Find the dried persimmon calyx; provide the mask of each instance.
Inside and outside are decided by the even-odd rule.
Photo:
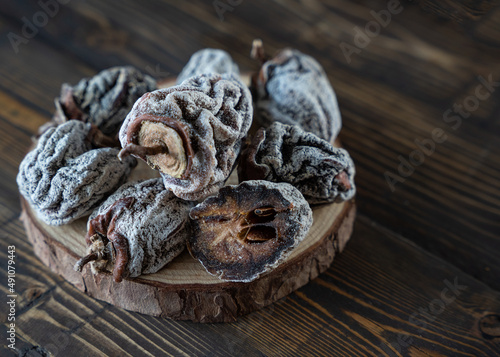
[[[253,110],[250,91],[239,79],[230,74],[222,75],[202,75],[191,78],[176,86],[148,93],[139,99],[125,120],[120,132],[120,140],[123,149],[120,153],[120,158],[131,154],[148,162],[151,167],[159,171],[164,181],[165,187],[181,198],[194,201],[203,199],[217,192],[230,175],[252,120]]]
[[[210,197],[190,210],[190,215],[194,232],[188,241],[188,247],[192,256],[200,261],[208,273],[227,281],[248,282],[277,267],[305,237],[312,224],[312,211],[300,192],[289,184],[257,180],[244,182],[237,186],[226,186],[221,188],[217,196]]]
[[[52,122],[41,127],[40,134],[49,127],[66,122],[71,119],[76,119],[96,125],[103,134],[112,137],[116,136],[123,121],[137,99],[144,94],[157,89],[156,81],[151,77],[130,66],[114,67],[104,70],[92,77],[82,79],[74,86],[67,84],[62,85],[60,97],[55,99],[56,110],[54,114]]]
[[[145,161],[154,169],[158,170],[162,174],[170,176],[173,178],[182,179],[188,177],[190,173],[190,166],[194,155],[189,136],[189,127],[181,121],[175,120],[171,118],[158,116],[149,114],[143,114],[138,117],[132,122],[128,128],[130,135],[130,140],[124,147],[119,154],[119,158],[125,157],[131,154]]]
[[[265,128],[275,121],[291,125],[298,125],[304,130],[313,133],[329,142],[333,142],[341,128],[341,117],[335,93],[321,65],[312,57],[292,49],[283,49],[274,57],[268,60],[264,53],[261,41],[257,40],[253,43],[252,56],[263,62],[260,71],[253,76],[251,84],[254,96],[256,117]]]
[[[300,127],[283,124],[276,122],[266,129],[262,128],[258,130],[250,143],[246,144],[239,159],[238,170],[239,181],[260,179],[276,182],[286,182],[291,184],[299,190],[310,204],[316,204],[345,201],[354,197],[356,189],[354,180],[355,172],[355,166],[348,152],[341,148],[337,148],[313,134],[303,131]]]
[[[184,250],[187,239],[191,232],[188,213],[193,204],[178,198],[164,188],[162,181],[158,178],[139,182],[132,182],[124,185],[107,199],[103,204],[92,213],[87,224],[88,230],[86,237],[87,247],[87,255],[78,261],[74,270],[81,271],[84,266],[89,263],[94,274],[104,271],[112,271],[115,282],[120,282],[123,278],[155,273],[170,262]]]
[[[239,76],[239,70],[238,66],[227,52],[219,49],[206,48],[198,51],[193,54],[178,76],[177,79],[177,84],[181,83],[185,80],[191,77],[203,74],[209,75],[212,74],[234,74],[235,76]]]
[[[50,225],[57,225],[66,224],[89,213],[112,192],[125,182],[132,169],[137,163],[135,159],[131,158],[121,161],[117,157],[118,149],[110,147],[95,148],[103,144],[93,125],[76,120],[70,120],[65,123],[49,129],[40,137],[36,146],[32,151],[28,153],[20,164],[17,182],[21,193],[44,222]]]

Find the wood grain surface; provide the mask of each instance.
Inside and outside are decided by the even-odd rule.
[[[359,47],[355,35],[367,30],[377,31],[373,14],[389,9],[386,1],[309,0],[237,1],[122,1],[118,3],[93,0],[68,2],[60,7],[34,35],[13,47],[8,34],[22,35],[23,18],[30,20],[42,9],[37,1],[4,2],[0,8],[0,124],[0,157],[0,218],[2,226],[0,243],[1,299],[0,303],[2,355],[111,356],[293,356],[496,356],[500,354],[500,89],[500,10],[495,6],[464,22],[443,19],[412,2],[401,1],[402,10]],[[270,52],[289,45],[315,57],[324,67],[336,91],[344,122],[340,138],[355,160],[358,215],[351,241],[329,270],[293,294],[232,324],[201,324],[173,321],[132,313],[86,296],[45,267],[35,256],[19,218],[21,209],[15,178],[19,164],[30,146],[30,138],[41,124],[49,120],[62,82],[72,83],[113,65],[131,64],[159,78],[177,74],[193,52],[206,46],[227,49],[244,70],[256,70],[256,65],[248,56],[252,39],[259,37]],[[16,246],[16,351],[7,347],[7,277],[8,246]],[[399,175],[398,166],[412,157],[419,164]],[[419,146],[427,143],[427,154],[418,159]],[[226,4],[225,13],[217,12],[213,4]],[[386,176],[400,177],[391,189]],[[355,52],[346,57],[341,48],[346,46]],[[443,130],[438,143],[431,134]]]

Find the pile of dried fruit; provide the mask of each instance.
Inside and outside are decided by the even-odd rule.
[[[51,225],[63,225],[88,215],[87,254],[74,266],[79,272],[88,263],[94,275],[101,271],[112,272],[115,281],[157,272],[187,248],[209,273],[227,281],[249,282],[278,266],[306,236],[312,224],[311,205],[349,200],[355,195],[354,165],[347,151],[331,146],[342,126],[335,94],[321,66],[312,58],[296,50],[284,49],[273,58],[266,57],[261,41],[255,40],[251,55],[260,62],[261,68],[253,75],[250,89],[240,80],[238,67],[229,54],[221,50],[205,49],[194,54],[177,79],[177,86],[159,90],[154,79],[130,67],[117,67],[106,70],[89,79],[83,79],[74,87],[63,84],[52,122],[41,127],[36,147],[22,161],[17,179],[20,191],[43,221]],[[153,169],[159,171],[161,178],[124,183],[137,162],[135,158],[143,159]],[[224,186],[236,165],[240,184],[235,186]],[[251,139],[248,132],[254,118],[262,126]]]

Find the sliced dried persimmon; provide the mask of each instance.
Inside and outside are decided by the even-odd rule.
[[[289,184],[257,180],[245,182],[237,186],[227,186],[222,188],[217,196],[212,196],[190,210],[193,227],[193,234],[188,242],[188,247],[193,257],[199,260],[209,273],[227,281],[248,282],[277,267],[305,237],[312,223],[312,211],[300,192]]]

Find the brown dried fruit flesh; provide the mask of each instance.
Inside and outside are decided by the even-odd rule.
[[[238,282],[249,282],[278,266],[304,238],[312,224],[312,212],[308,204],[297,189],[286,183],[276,183],[258,180],[245,182],[237,186],[227,186],[222,188],[217,196],[210,197],[190,210],[194,234],[189,238],[188,247],[193,257],[199,260],[208,272],[224,280]]]
[[[161,179],[153,179],[145,181],[129,183],[123,186],[112,195],[97,209],[93,212],[89,219],[86,240],[88,246],[87,255],[80,260],[75,266],[75,270],[81,271],[84,265],[90,263],[94,274],[103,271],[112,270],[115,282],[120,282],[123,278],[155,273],[171,261],[184,250],[190,232],[189,218],[188,213],[193,204],[178,198],[164,188]]]
[[[238,175],[240,182],[248,180],[266,180],[274,182],[286,182],[291,184],[301,192],[306,200],[311,204],[316,204],[345,201],[354,197],[356,189],[354,181],[355,171],[354,163],[346,150],[334,147],[326,141],[311,133],[305,132],[297,126],[286,125],[276,122],[266,129],[262,128],[258,130],[252,141],[245,146],[240,157],[238,167]]]
[[[119,158],[132,154],[147,162],[151,167],[161,172],[174,178],[182,179],[188,176],[193,155],[193,151],[190,142],[188,133],[189,129],[181,122],[167,117],[162,117],[148,114],[144,114],[135,119],[129,127],[129,132],[136,133],[130,137],[129,142],[120,153]]]
[[[48,127],[63,123],[71,119],[76,119],[96,125],[104,134],[112,138],[116,136],[123,121],[137,99],[146,93],[157,89],[156,81],[151,77],[142,73],[133,67],[127,66],[123,67],[115,67],[104,70],[90,78],[84,78],[75,86],[63,84],[60,97],[55,100],[56,109],[52,122],[41,127],[40,133],[44,132]]]
[[[131,154],[146,161],[154,168],[159,170],[166,188],[174,192],[176,196],[188,200],[198,200],[203,199],[217,192],[230,175],[244,138],[251,124],[253,112],[250,93],[247,87],[238,79],[232,75],[202,75],[188,79],[180,85],[148,93],[139,99],[125,120],[120,132],[120,140],[123,148],[120,157]]]
[[[252,90],[254,95],[256,118],[262,126],[267,127],[275,121],[291,125],[298,125],[304,130],[313,133],[329,142],[333,142],[341,128],[341,118],[335,93],[322,67],[315,59],[296,50],[290,49],[283,49],[273,58],[268,60],[264,53],[261,41],[255,39],[251,55],[262,62],[262,66],[259,72],[252,77]]]
[[[21,193],[31,205],[43,221],[50,225],[59,225],[66,224],[89,213],[112,192],[125,182],[131,170],[136,164],[136,159],[128,158],[121,162],[117,159],[118,149],[109,147],[95,148],[104,145],[94,125],[75,120],[70,120],[56,127],[48,129],[39,139],[36,147],[26,155],[20,165],[17,181]]]
[[[239,73],[239,70],[237,65],[226,51],[218,49],[214,49],[206,48],[208,49],[203,49],[196,52],[192,55],[188,62],[177,77],[177,85],[189,78],[203,74],[209,75],[210,74],[233,74],[238,77]]]

